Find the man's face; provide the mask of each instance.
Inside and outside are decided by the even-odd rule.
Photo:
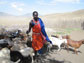
[[[38,20],[38,15],[39,14],[35,13],[33,15],[34,20],[38,21],[36,20]]]
[[[36,13],[34,13],[33,17],[36,18],[38,18],[38,14]]]

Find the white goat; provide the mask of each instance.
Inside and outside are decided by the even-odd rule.
[[[63,43],[67,43],[67,40],[66,39],[62,39],[54,37],[49,37],[52,42],[52,45],[57,45],[59,49],[57,50],[60,51],[61,47],[61,46]]]

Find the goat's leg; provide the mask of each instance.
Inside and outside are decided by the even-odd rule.
[[[69,54],[69,45],[67,43],[67,51]]]
[[[47,47],[47,51],[50,52],[51,52],[52,44],[49,44]]]
[[[32,63],[34,63],[33,55],[32,57],[31,55],[32,61]]]
[[[74,50],[76,54],[78,54],[76,48]]]
[[[50,52],[50,49],[48,44],[47,47],[47,52]]]
[[[60,48],[56,51],[60,51],[61,49],[60,45],[58,45],[58,48]]]
[[[50,48],[48,46],[47,49],[47,53],[50,52]]]
[[[66,49],[67,44],[65,42],[64,45],[64,49]]]
[[[20,61],[20,59],[15,62],[15,63],[19,63]]]

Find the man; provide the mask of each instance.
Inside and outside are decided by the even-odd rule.
[[[31,20],[31,22],[29,24],[29,29],[26,33],[28,34],[31,30],[32,27],[32,46],[34,50],[40,52],[38,53],[42,53],[42,49],[45,43],[47,42],[52,43],[49,39],[45,31],[45,28],[43,22],[38,16],[38,12],[36,11],[34,11],[33,14],[33,20]]]

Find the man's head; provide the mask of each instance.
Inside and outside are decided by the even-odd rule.
[[[38,19],[38,12],[36,11],[33,12],[33,17],[36,22]]]

